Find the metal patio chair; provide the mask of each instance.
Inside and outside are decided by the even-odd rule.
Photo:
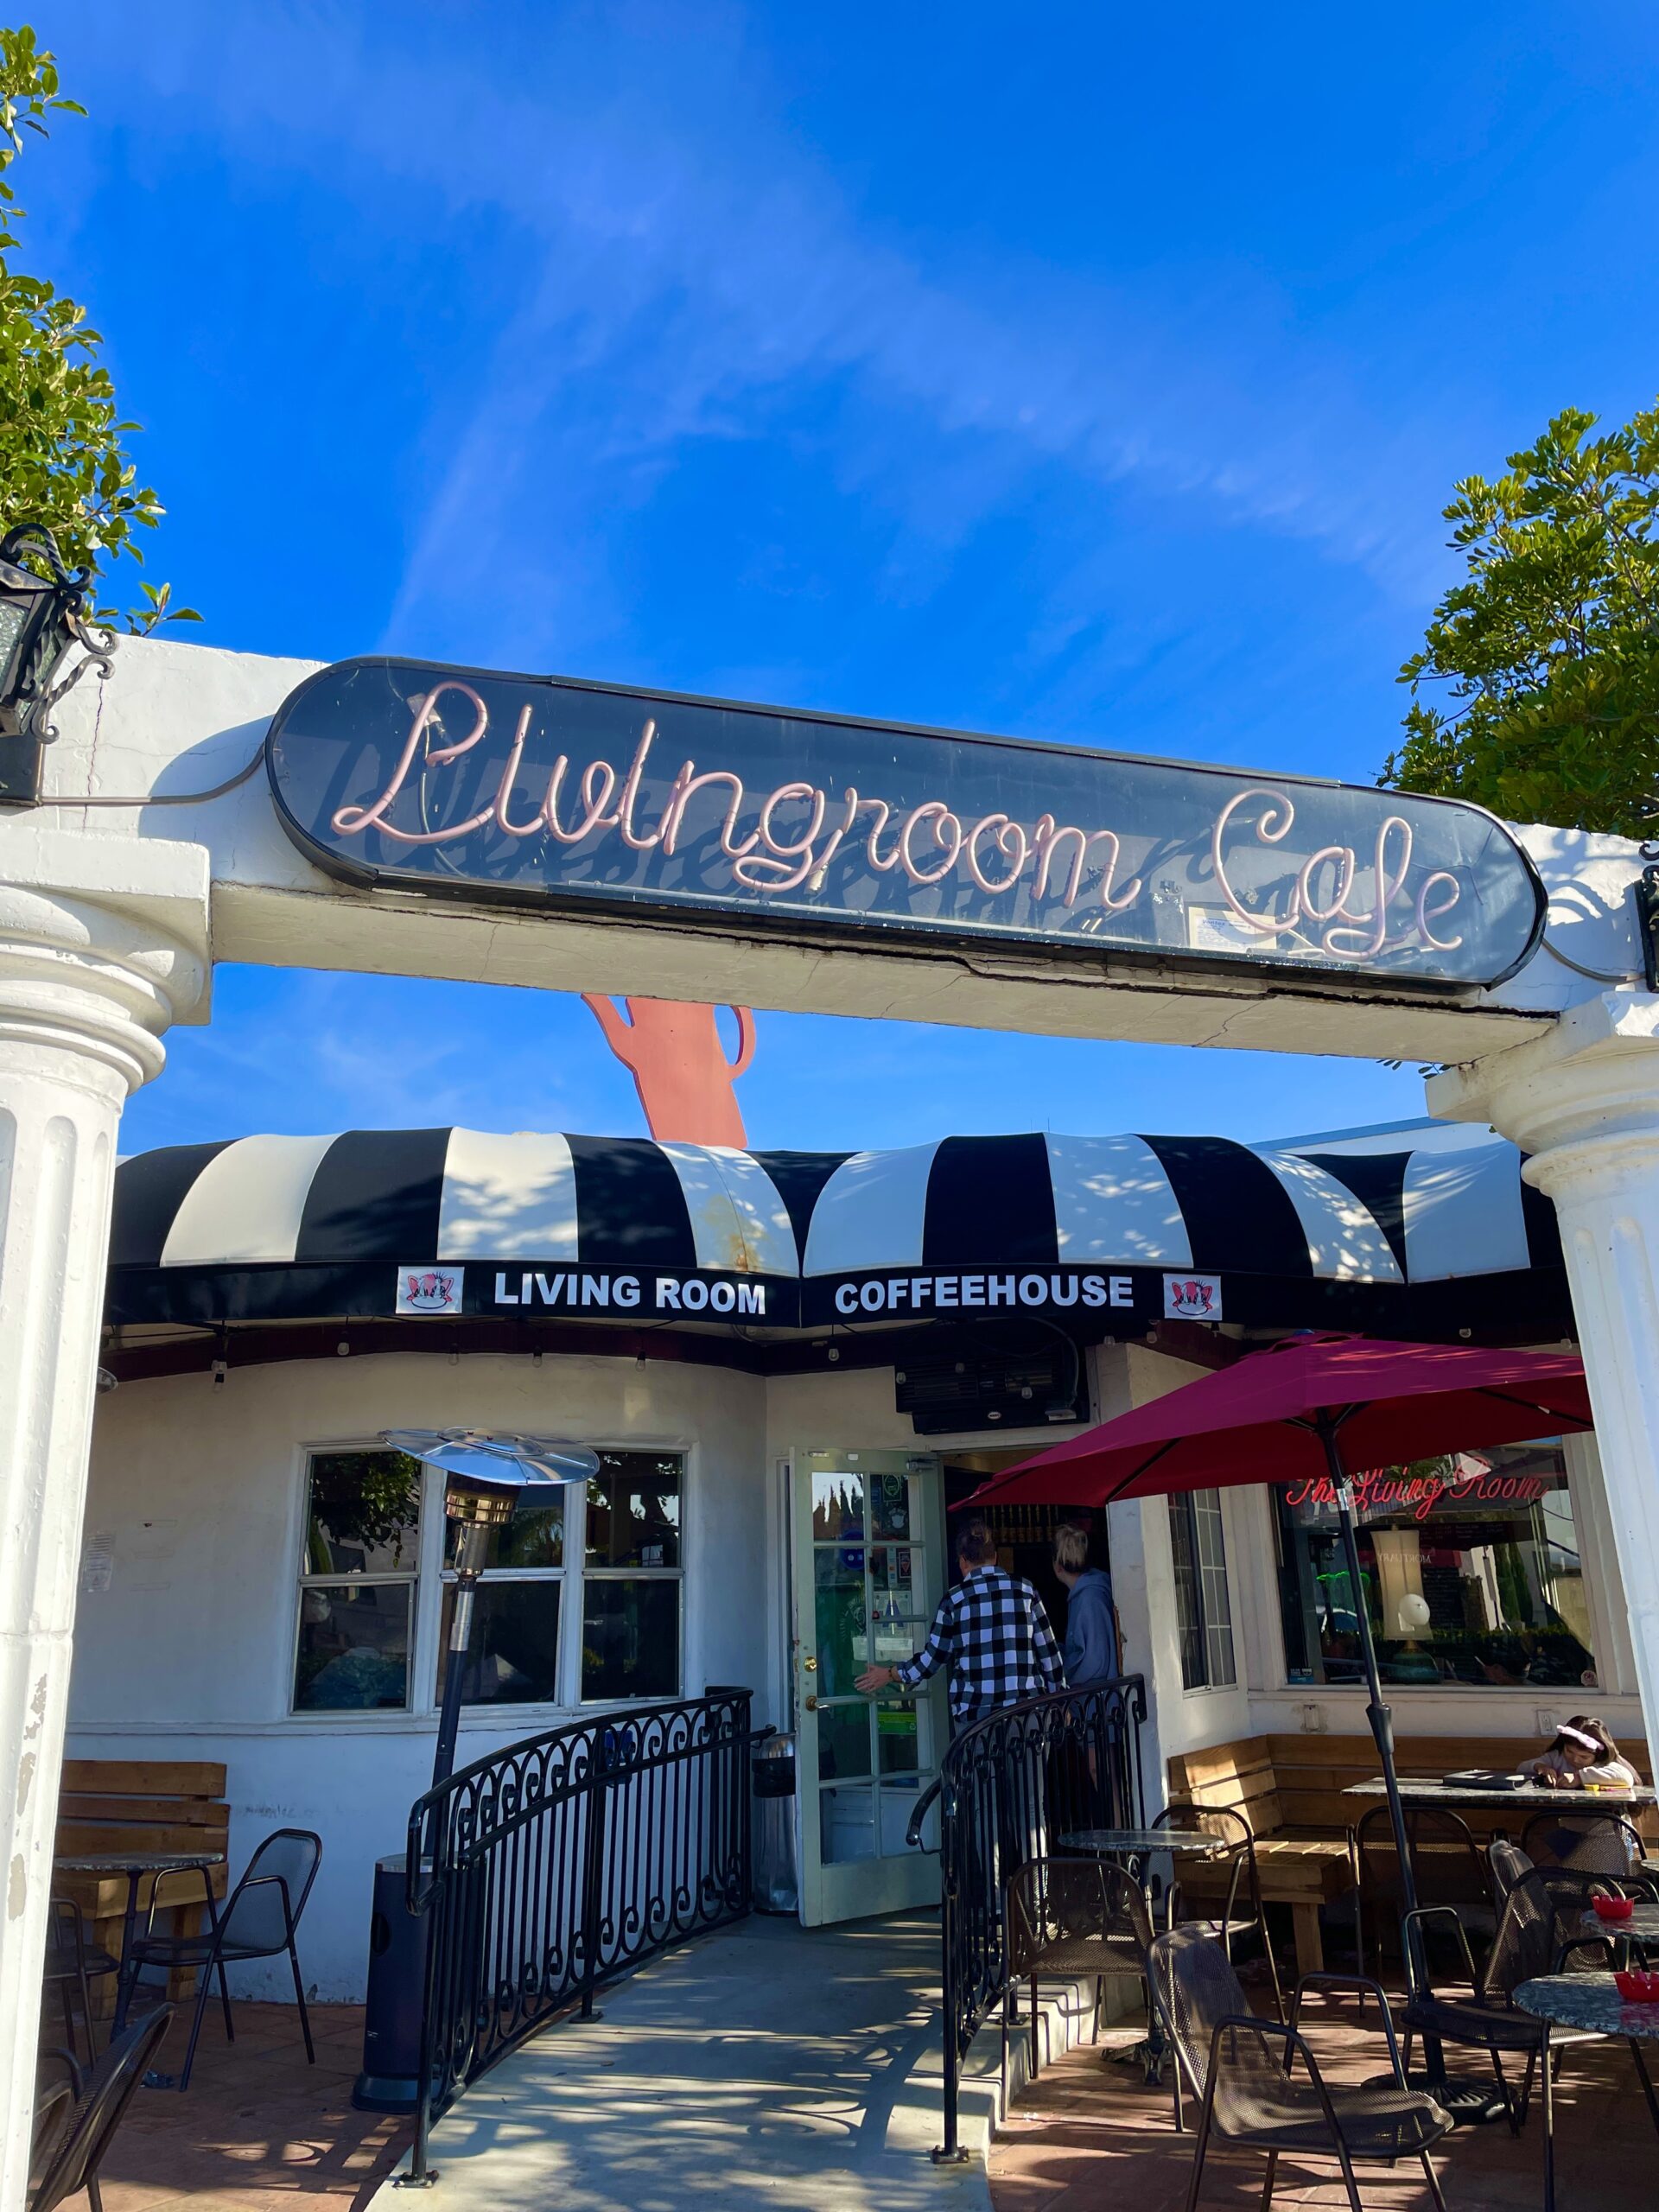
[[[58,1988],[63,2016],[67,2044],[72,2055],[78,2053],[74,2019],[74,1999],[78,1993],[86,2031],[86,2060],[90,2064],[97,2053],[91,1986],[92,1980],[120,1973],[119,1961],[108,1951],[87,1940],[84,1916],[79,1904],[67,1898],[50,1899],[48,1941],[42,1982]]]
[[[1584,1948],[1590,1941],[1582,1931],[1583,1916],[1593,1909],[1595,1897],[1627,1894],[1624,1883],[1613,1878],[1554,1866],[1535,1866],[1523,1850],[1509,1838],[1497,1837],[1488,1846],[1488,1858],[1492,1872],[1495,1894],[1501,1904],[1523,1875],[1535,1872],[1544,1884],[1554,1910],[1557,1957],[1567,1971],[1594,1971],[1605,1962],[1585,1955]],[[1618,1929],[1609,1927],[1609,1938],[1618,1936]],[[1644,1957],[1641,1945],[1633,1946]]]
[[[1644,1841],[1632,1822],[1615,1811],[1590,1809],[1569,1800],[1561,1811],[1540,1811],[1529,1819],[1522,1833],[1521,1846],[1541,1871],[1560,1870],[1611,1878],[1624,1893],[1659,1898],[1659,1881],[1643,1860]]]
[[[1029,1984],[1032,2080],[1039,2073],[1039,1982],[1044,1978],[1093,1978],[1095,1992],[1090,2041],[1097,2043],[1103,1986],[1107,1979],[1132,1980],[1147,1991],[1153,1932],[1144,1892],[1123,1868],[1097,1860],[1037,1859],[1027,1863],[1007,1882],[1006,1975],[1001,2016],[1001,2081],[1003,2108],[1007,2107],[1008,2048],[1015,1993],[1021,1981]]]
[[[1489,1940],[1496,1922],[1491,1872],[1466,1822],[1455,1811],[1410,1802],[1404,1808],[1408,1843],[1419,1902],[1456,1908],[1462,1925]],[[1355,1830],[1359,1878],[1356,1901],[1356,1932],[1360,1972],[1366,1973],[1369,1965],[1368,1923],[1375,1936],[1376,1964],[1380,1972],[1384,1953],[1384,1931],[1398,1931],[1405,1898],[1389,1808],[1381,1804],[1366,1809]]]
[[[71,2103],[49,2091],[41,2107],[42,2122],[36,2140],[27,2212],[49,2212],[84,2190],[93,2212],[103,2212],[99,2176],[107,2150],[175,2016],[175,2007],[164,2002],[113,2037],[103,2055],[84,2071],[69,2051],[54,2053],[67,2071]]]
[[[1259,1932],[1273,1989],[1275,2014],[1281,2021],[1284,2016],[1283,1995],[1262,1901],[1253,1830],[1243,1815],[1233,1808],[1177,1803],[1165,1808],[1152,1822],[1153,1828],[1169,1828],[1214,1836],[1227,1847],[1224,1863],[1229,1870],[1226,1892],[1218,1917],[1199,1913],[1192,1923],[1215,1937],[1230,1963],[1232,1938],[1255,1929]],[[1179,1875],[1172,1882],[1166,1902],[1166,1927],[1176,1926],[1181,1897]],[[1247,1909],[1241,1908],[1241,1889]]]
[[[1408,1973],[1414,1985],[1404,2015],[1408,2056],[1413,2033],[1489,2052],[1512,2135],[1520,2133],[1528,2115],[1535,2072],[1539,2076],[1544,2138],[1544,2202],[1547,2212],[1554,2205],[1553,2079],[1556,2067],[1539,2062],[1568,2044],[1599,2039],[1589,2031],[1560,2028],[1514,2005],[1513,1993],[1522,1983],[1567,1970],[1586,1953],[1598,1953],[1600,1965],[1611,1964],[1612,1951],[1607,1938],[1574,1936],[1570,1947],[1562,1946],[1556,1904],[1540,1871],[1519,1872],[1507,1893],[1490,1955],[1478,1970],[1453,1908],[1427,1905],[1407,1915]],[[1461,1945],[1471,1993],[1468,1996],[1440,1994],[1426,1980],[1420,1944],[1408,1941],[1412,1929],[1437,1916],[1453,1923]],[[1631,2043],[1632,2054],[1651,2110],[1656,2108],[1654,2089],[1638,2044]],[[1503,2059],[1524,2056],[1527,2063],[1518,2096],[1505,2073]]]
[[[208,1929],[191,1936],[161,1936],[152,1933],[156,1909],[153,1902],[146,1930],[131,1943],[125,1971],[135,1980],[143,1966],[198,1968],[199,1986],[182,2069],[176,2085],[181,2094],[188,2087],[207,2005],[216,1976],[228,2040],[234,2041],[234,2028],[225,1969],[227,1964],[288,1955],[308,2060],[314,2064],[315,2056],[296,1945],[296,1930],[320,1864],[322,1840],[314,1832],[286,1828],[275,1831],[258,1846],[238,1885]]]
[[[1385,1994],[1379,1985],[1359,1976],[1313,1974],[1297,1981],[1288,2024],[1255,2017],[1220,1944],[1195,1923],[1158,1936],[1150,1951],[1155,1993],[1181,2070],[1201,2106],[1186,2204],[1189,2212],[1197,2203],[1211,2129],[1236,2147],[1260,2152],[1268,2160],[1261,2207],[1268,2212],[1279,2157],[1285,2153],[1335,2159],[1340,2169],[1352,2212],[1363,2212],[1354,2163],[1420,2158],[1437,2212],[1445,2212],[1444,2198],[1427,2152],[1453,2123],[1427,2094],[1408,2087]],[[1357,1990],[1377,2002],[1395,2081],[1385,2088],[1327,2085],[1313,2050],[1297,2024],[1302,1994],[1312,1987]],[[1294,2071],[1300,2058],[1306,2080]]]

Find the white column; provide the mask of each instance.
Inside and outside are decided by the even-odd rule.
[[[1488,1120],[1531,1156],[1523,1173],[1555,1204],[1590,1395],[1614,1541],[1629,1609],[1637,1680],[1649,1745],[1659,1752],[1659,999],[1636,990],[1606,992],[1567,1012],[1544,1036],[1429,1080],[1430,1109],[1452,1118]]]
[[[4,1859],[0,1948],[0,2212],[20,2212],[25,2202],[43,1960],[118,1120],[126,1095],[162,1067],[161,1033],[201,999],[207,975],[205,855],[194,847],[132,844],[35,831],[14,817],[0,821],[0,1837]],[[107,858],[109,882],[90,894],[52,887],[53,876],[86,881]]]

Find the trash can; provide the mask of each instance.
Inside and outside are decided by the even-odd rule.
[[[405,1904],[405,1855],[400,1853],[378,1859],[375,1871],[362,2073],[358,2077],[350,2099],[354,2108],[371,2112],[403,2113],[413,2111],[419,2099],[419,2067],[427,1948],[431,1923],[430,1916],[411,1916]]]
[[[753,1900],[756,1910],[792,1916],[799,1910],[797,1861],[795,1739],[792,1734],[772,1733],[757,1745],[752,1760],[753,1825]]]

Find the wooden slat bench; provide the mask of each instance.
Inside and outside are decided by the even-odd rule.
[[[228,1856],[229,1808],[224,1798],[227,1770],[222,1762],[67,1760],[64,1763],[56,1836],[56,1852],[71,1855],[135,1852],[224,1853]],[[88,1942],[119,1956],[128,1888],[126,1877],[58,1872],[54,1874],[53,1893],[75,1901],[85,1916]],[[205,1923],[201,1873],[143,1877],[139,1891],[140,1911],[146,1912],[158,1887],[162,1925],[170,1911],[173,1933],[194,1935]],[[113,1977],[105,1975],[92,1982],[93,2005],[102,2017],[114,2006]],[[194,1993],[194,1968],[175,1970],[169,1981],[168,1995],[178,1999]],[[216,1900],[227,1894],[227,1863],[207,1871]]]
[[[1299,1974],[1320,1971],[1324,1963],[1319,1908],[1354,1889],[1357,1877],[1353,1843],[1344,1820],[1323,1828],[1286,1818],[1278,1777],[1268,1737],[1223,1744],[1169,1759],[1169,1802],[1236,1811],[1251,1828],[1263,1902],[1290,1906]],[[1182,1861],[1182,1897],[1202,1907],[1222,1901],[1229,1877],[1226,1868]]]
[[[1170,1802],[1229,1808],[1243,1815],[1252,1829],[1263,1900],[1291,1908],[1298,1974],[1319,1971],[1323,1963],[1319,1910],[1356,1887],[1358,1870],[1353,1834],[1369,1801],[1344,1796],[1345,1789],[1379,1774],[1378,1754],[1370,1736],[1301,1733],[1240,1739],[1170,1758],[1168,1770]],[[1436,1777],[1466,1767],[1515,1767],[1543,1748],[1539,1739],[1413,1737],[1398,1739],[1395,1758],[1402,1777]],[[1460,1815],[1482,1846],[1497,1829],[1516,1830],[1516,1809],[1496,1794],[1491,1805],[1460,1809]],[[1182,1894],[1201,1905],[1217,1903],[1224,1893],[1225,1872],[1189,1862],[1182,1867]],[[1634,1818],[1649,1847],[1659,1848],[1659,1814],[1649,1808]],[[1651,1780],[1645,1745],[1620,1745],[1644,1783]]]

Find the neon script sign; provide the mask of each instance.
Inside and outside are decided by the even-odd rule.
[[[1482,1503],[1534,1505],[1557,1485],[1541,1477],[1482,1468],[1455,1480],[1437,1475],[1418,1477],[1391,1470],[1357,1477],[1353,1484],[1356,1515],[1363,1522],[1376,1515],[1427,1520],[1440,1507]],[[1327,1478],[1320,1477],[1284,1485],[1283,1495],[1287,1507],[1302,1519],[1337,1516],[1338,1501],[1335,1487]]]
[[[340,663],[308,679],[283,705],[268,735],[267,763],[283,826],[317,864],[351,880],[486,901],[497,899],[848,932],[999,939],[1189,963],[1224,963],[1468,987],[1501,981],[1530,954],[1541,923],[1541,892],[1530,865],[1500,823],[1474,807],[1374,790],[614,689],[562,679],[512,677],[377,659]]]

